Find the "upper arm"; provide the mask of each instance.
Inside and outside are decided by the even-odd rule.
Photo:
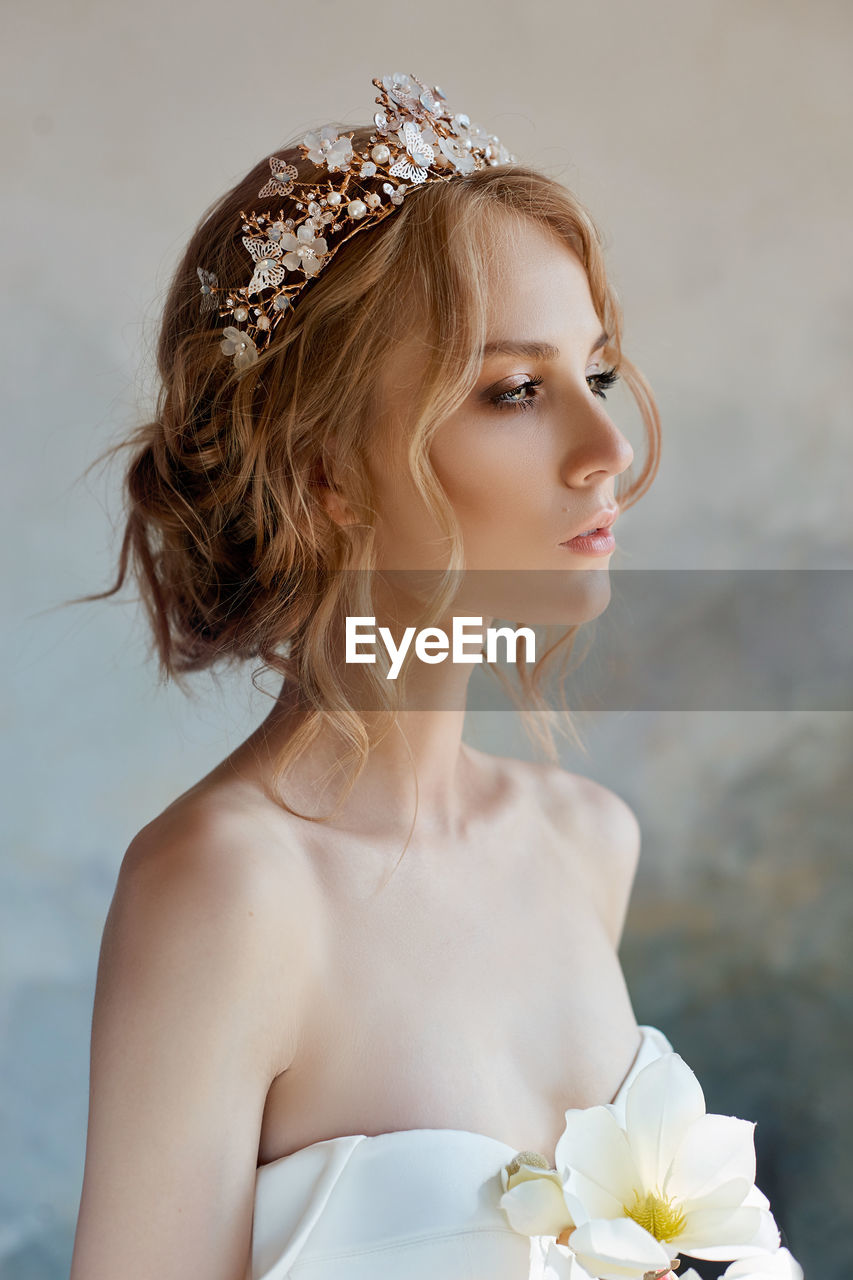
[[[259,1136],[265,1101],[287,1029],[273,1023],[273,1010],[296,1008],[300,978],[299,965],[281,965],[274,948],[267,877],[220,828],[203,827],[158,841],[145,830],[127,851],[103,932],[92,1023],[88,1133],[71,1280],[181,1280],[200,1275],[207,1280],[243,1280],[249,1256]],[[296,914],[290,908],[279,922],[284,930]],[[274,1001],[273,986],[281,982],[285,991]]]
[[[554,779],[558,812],[574,837],[571,844],[580,851],[579,866],[594,904],[615,946],[620,944],[639,858],[642,836],[638,819],[628,803],[608,787],[577,774],[572,774],[558,767]]]

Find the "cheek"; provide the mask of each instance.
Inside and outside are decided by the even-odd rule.
[[[431,458],[435,471],[460,519],[468,515],[481,518],[491,515],[505,525],[507,514],[523,505],[534,488],[534,477],[541,467],[531,432],[516,424],[498,424],[486,427],[468,423],[464,429],[440,433],[434,441]]]

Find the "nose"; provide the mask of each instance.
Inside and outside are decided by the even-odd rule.
[[[582,484],[597,476],[617,476],[629,468],[634,458],[633,447],[600,404],[591,404],[584,415],[572,414],[562,461],[562,477],[568,485]]]

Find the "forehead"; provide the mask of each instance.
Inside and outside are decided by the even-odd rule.
[[[560,346],[559,339],[583,338],[594,328],[600,328],[583,263],[576,252],[550,229],[527,218],[502,214],[489,220],[491,241],[485,276],[489,304],[487,339],[510,335],[518,337],[548,339]]]

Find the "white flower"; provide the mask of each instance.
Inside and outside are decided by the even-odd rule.
[[[421,183],[428,178],[428,167],[434,161],[435,155],[433,147],[426,141],[417,125],[407,121],[397,135],[401,144],[405,149],[406,155],[394,163],[388,171],[390,175],[403,178],[410,182]]]
[[[503,1193],[500,1203],[513,1229],[527,1235],[559,1236],[566,1228],[573,1229],[575,1225],[568,1210],[563,1193],[562,1182],[556,1170],[549,1168],[546,1160],[538,1152],[522,1151],[500,1170]]]
[[[252,364],[258,359],[258,351],[252,339],[247,333],[229,325],[223,331],[223,340],[220,345],[223,354],[234,357],[233,361],[235,369],[240,371]]]
[[[624,1099],[624,1129],[613,1105],[566,1111],[566,1127],[557,1145],[556,1158],[568,1204],[578,1225],[568,1242],[586,1268],[595,1270],[600,1244],[605,1244],[608,1258],[629,1260],[638,1229],[672,1258],[679,1252],[711,1260],[731,1260],[760,1250],[776,1251],[780,1238],[766,1199],[755,1186],[754,1124],[734,1117],[706,1114],[704,1096],[695,1075],[677,1053],[662,1055],[637,1075]],[[620,1273],[613,1268],[597,1272],[603,1279]],[[648,1269],[645,1257],[637,1263]]]
[[[468,174],[476,169],[476,161],[472,154],[459,139],[451,137],[443,137],[439,141],[440,150],[461,174]]]
[[[415,82],[410,75],[398,72],[382,77],[382,85],[386,93],[391,100],[407,109],[413,114],[417,112],[420,104],[421,86]]]
[[[348,136],[340,137],[334,128],[325,125],[321,130],[308,133],[302,140],[302,146],[307,148],[308,157],[316,166],[325,163],[330,172],[343,171],[349,168],[353,156],[351,140]]]
[[[307,277],[316,275],[322,265],[321,259],[328,251],[326,239],[315,236],[313,227],[303,224],[298,227],[295,236],[290,232],[283,234],[276,248],[280,251],[285,250],[283,263],[290,270],[301,269]]]
[[[619,1104],[567,1110],[565,1129],[557,1144],[555,1171],[528,1170],[525,1178],[507,1186],[500,1202],[512,1224],[529,1234],[551,1234],[560,1214],[554,1196],[555,1177],[559,1181],[565,1205],[564,1222],[575,1224],[558,1234],[589,1273],[604,1280],[639,1280],[648,1273],[666,1272],[679,1252],[709,1260],[729,1260],[779,1249],[779,1235],[766,1198],[755,1185],[754,1125],[735,1117],[706,1114],[704,1095],[694,1074],[678,1054],[667,1053],[640,1071]]]

